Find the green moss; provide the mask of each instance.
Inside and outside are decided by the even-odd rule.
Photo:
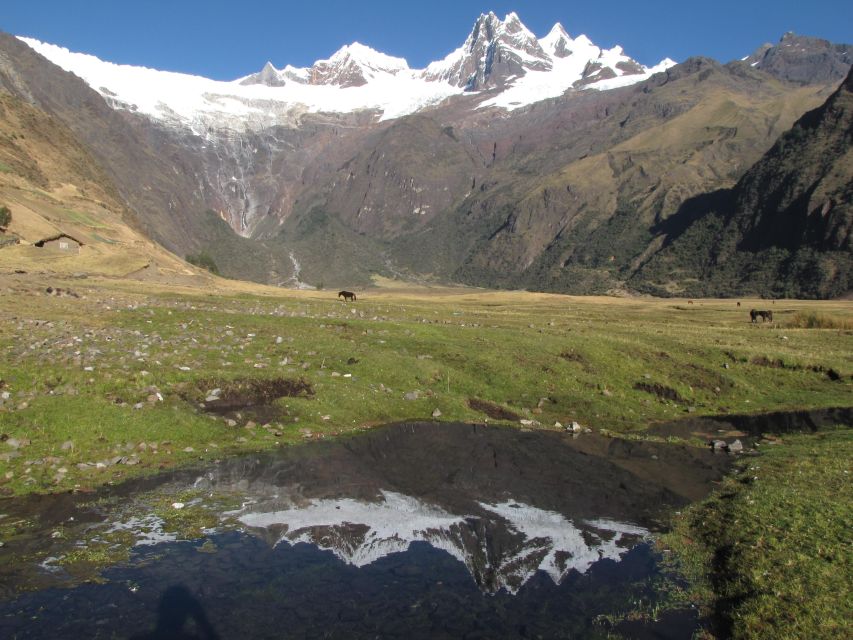
[[[853,430],[847,428],[813,435],[785,435],[782,445],[766,446],[762,456],[743,460],[737,473],[727,479],[719,491],[704,503],[691,507],[677,519],[674,532],[664,537],[660,544],[676,551],[680,568],[695,584],[692,596],[708,605],[719,623],[721,636],[746,639],[771,638],[848,638],[853,630],[853,556],[850,545],[850,532],[853,521],[853,495],[850,482],[850,461],[853,457]]]

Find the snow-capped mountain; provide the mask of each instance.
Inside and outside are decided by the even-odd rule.
[[[278,71],[269,61],[261,71],[237,80],[241,85],[251,85],[258,84],[277,87],[284,86],[289,82],[314,85],[331,85],[344,88],[361,86],[384,76],[410,73],[410,69],[405,59],[389,56],[356,42],[341,48],[327,60],[319,60],[308,68],[297,68],[289,65]]]
[[[607,520],[572,522],[559,513],[544,510],[512,500],[496,504],[479,503],[480,515],[457,515],[413,497],[390,491],[381,491],[381,500],[373,502],[348,498],[312,500],[307,504],[271,511],[259,510],[255,504],[238,518],[242,523],[253,528],[282,530],[276,542],[289,544],[308,543],[330,551],[347,564],[361,568],[389,555],[406,551],[413,542],[425,542],[448,553],[465,565],[480,588],[491,594],[502,589],[514,594],[538,571],[543,571],[558,585],[573,570],[584,573],[597,561],[603,559],[617,560],[634,544],[649,534],[648,530],[634,525]]]
[[[480,15],[464,44],[442,60],[430,64],[423,70],[411,70],[404,59],[389,56],[357,42],[343,47],[328,59],[315,62],[310,68],[299,68],[288,65],[279,70],[269,62],[260,71],[228,83],[200,77],[112,63],[29,38],[20,39],[60,67],[81,77],[115,108],[138,112],[173,125],[180,124],[200,133],[212,128],[259,130],[277,124],[292,125],[304,112],[349,113],[373,109],[381,120],[396,118],[434,106],[453,96],[488,90],[487,99],[479,104],[510,110],[572,90],[591,89],[602,90],[637,82],[675,63],[668,59],[649,69],[626,56],[620,47],[603,51],[583,35],[573,39],[557,24],[545,38],[537,39],[512,12],[501,21],[494,13]]]
[[[522,76],[529,71],[552,71],[553,65],[552,60],[532,33],[523,25],[515,13],[509,13],[503,22],[493,13],[480,15],[464,44],[441,61],[430,64],[422,74],[425,79],[433,81],[444,81],[471,91],[498,85],[514,77]]]

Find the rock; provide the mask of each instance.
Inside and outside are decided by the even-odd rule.
[[[613,395],[611,391],[605,388],[605,389],[602,390],[601,394],[607,397],[611,397]]]
[[[69,440],[62,443],[61,448],[62,451],[67,451],[72,450],[74,449],[74,445],[73,441]]]
[[[281,336],[277,336],[275,340],[275,344],[281,344],[283,343],[283,339]]]
[[[555,421],[554,426],[555,428],[562,429],[563,427],[563,426],[559,421]]]
[[[235,420],[228,418],[230,419],[226,419],[226,425],[230,427],[235,427],[237,426],[237,422]]]
[[[728,445],[728,451],[732,453],[739,453],[743,452],[744,448],[742,443],[738,438]]]
[[[728,446],[726,442],[722,440],[713,440],[709,443],[712,450],[717,451],[724,451],[728,450]]]
[[[404,399],[408,401],[413,401],[418,399],[419,397],[419,392],[417,391],[410,391],[412,392],[408,392],[404,395]]]
[[[215,402],[220,399],[217,397],[219,396],[209,395],[205,398],[205,402]]]
[[[139,402],[133,405],[134,410],[135,409],[138,410],[143,408],[145,403]]]
[[[179,510],[183,508],[184,508],[185,504],[182,502],[175,502],[171,505],[174,509]]]
[[[431,415],[432,415],[433,418],[439,418],[442,414],[442,413],[439,408],[435,408]]]
[[[572,421],[568,428],[570,430],[575,433],[580,433],[584,430],[582,426],[577,422],[576,421]]]

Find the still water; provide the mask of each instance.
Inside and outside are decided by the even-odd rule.
[[[27,530],[0,549],[0,638],[594,638],[598,637],[689,638],[699,625],[692,611],[670,614],[657,621],[625,619],[625,611],[653,611],[655,596],[651,586],[661,573],[650,543],[668,512],[704,496],[725,468],[726,459],[696,448],[554,433],[525,433],[514,429],[457,424],[411,423],[388,426],[335,442],[293,447],[271,454],[230,459],[210,466],[124,485],[95,496],[61,496],[0,504],[4,516],[28,523]],[[114,561],[87,564],[91,550],[116,553]]]

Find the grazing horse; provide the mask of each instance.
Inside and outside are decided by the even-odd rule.
[[[762,317],[762,322],[767,321],[773,321],[773,316],[772,311],[766,310],[758,310],[752,309],[750,312],[751,322],[756,324],[757,318]]]
[[[737,307],[741,307],[741,303],[739,300],[737,303]]]
[[[691,305],[693,304],[693,300],[689,299],[687,300],[687,304]]]
[[[346,301],[356,301],[357,297],[355,293],[348,291],[343,290],[338,293],[338,298],[342,297]]]

